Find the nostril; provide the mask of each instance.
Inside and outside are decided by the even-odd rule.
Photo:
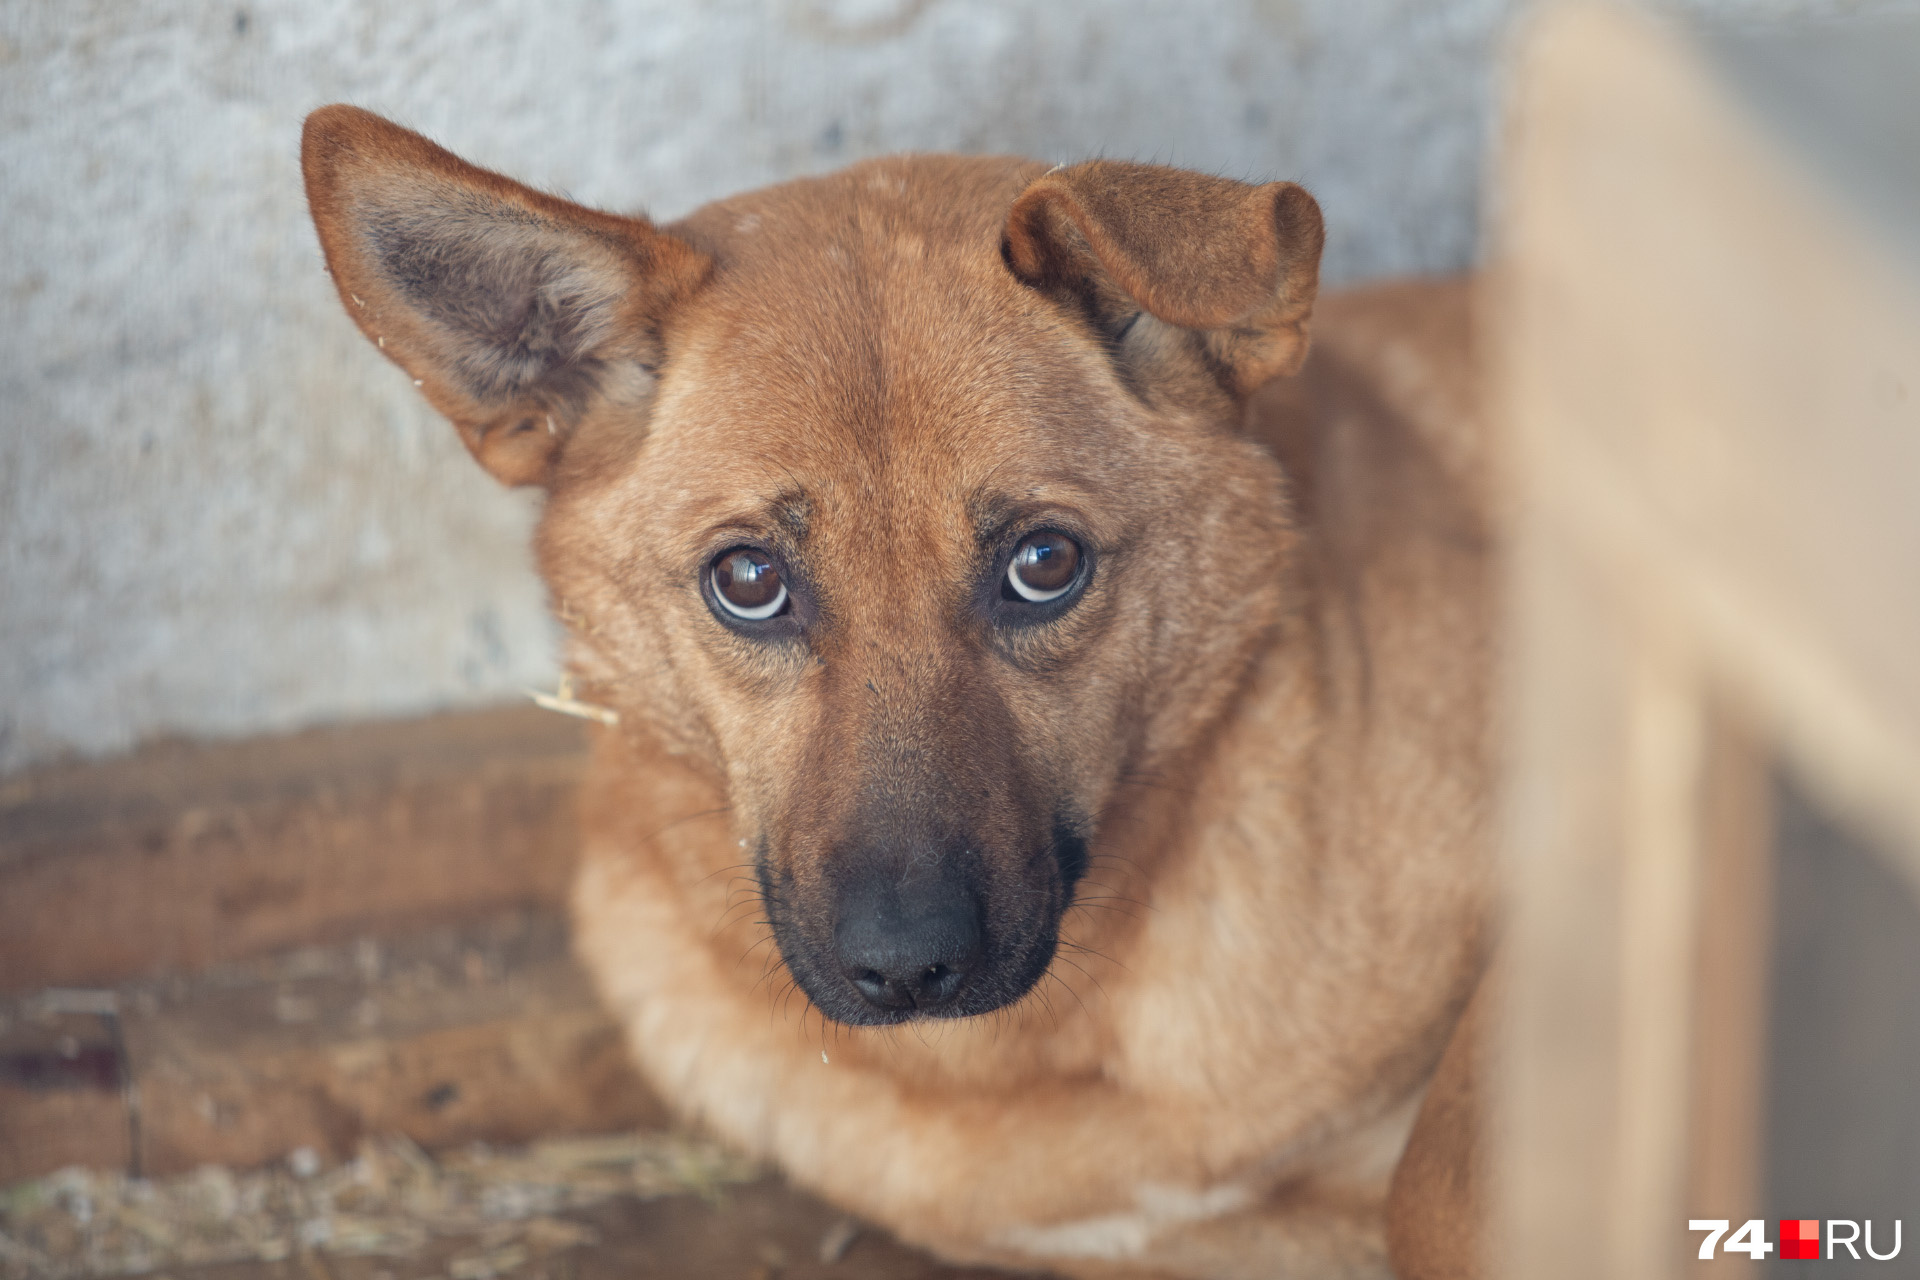
[[[860,963],[862,957],[844,956],[842,971],[850,983],[873,1005],[887,1010],[934,1009],[951,1001],[963,987],[977,957],[970,950],[967,956],[929,962],[924,959],[902,963],[889,963],[876,967],[870,963]]]
[[[877,1007],[896,1010],[910,1008],[915,1004],[915,994],[910,985],[890,978],[870,967],[847,970],[847,976],[862,996]]]
[[[935,963],[926,967],[919,977],[915,994],[916,1003],[925,1008],[933,1008],[947,1003],[958,993],[965,981],[967,969],[942,963]]]
[[[941,962],[906,969],[893,976],[872,968],[850,966],[843,971],[849,980],[870,1003],[885,1009],[898,1010],[913,1008],[931,1009],[947,1003],[964,983],[967,969]]]

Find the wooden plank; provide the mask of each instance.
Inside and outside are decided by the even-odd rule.
[[[132,1132],[122,1070],[123,1050],[111,1021],[93,1014],[65,1012],[42,1005],[25,1017],[0,1005],[0,1186],[28,1175],[75,1164],[97,1163],[107,1167],[126,1168],[132,1160]]]
[[[0,786],[0,992],[105,983],[156,971],[188,972],[289,947],[443,921],[520,904],[556,904],[564,898],[577,842],[571,798],[584,763],[584,731],[578,722],[530,707],[317,730],[274,738],[213,745],[160,744],[118,761],[41,770]]]
[[[1496,1055],[1493,1128],[1499,1209],[1492,1236],[1506,1276],[1588,1280],[1611,1275],[1613,1148],[1618,1126],[1623,872],[1618,853],[1626,804],[1626,709],[1632,672],[1629,638],[1586,564],[1536,516],[1523,516],[1509,568],[1509,667],[1505,687],[1509,761],[1502,850],[1510,917],[1503,943],[1507,976],[1504,1041]]]
[[[1699,856],[1699,915],[1693,974],[1694,1001],[1689,1090],[1685,1219],[1714,1219],[1761,1211],[1761,1177],[1773,885],[1772,852],[1772,781],[1768,756],[1746,723],[1723,707],[1715,707],[1709,721],[1700,800],[1703,835]],[[1693,1263],[1693,1270],[1734,1280],[1754,1269],[1751,1259],[1735,1256]]]
[[[74,1163],[162,1174],[214,1163],[245,1167],[271,1162],[302,1146],[326,1157],[347,1157],[361,1138],[397,1131],[430,1148],[479,1139],[502,1142],[666,1123],[665,1111],[633,1073],[618,1029],[571,958],[563,922],[552,914],[520,912],[385,940],[310,948],[218,969],[192,980],[174,977],[126,983],[111,992],[123,1045],[122,1075],[0,1087],[0,1184]],[[73,1018],[44,1015],[44,997],[31,995],[1,1010],[0,1063],[23,1060],[74,1036]],[[89,1050],[105,1044],[95,1020],[77,1029]],[[137,1128],[123,1103],[137,1098]]]
[[[1632,677],[1624,710],[1627,730],[1620,767],[1626,784],[1618,856],[1621,864],[1620,967],[1617,975],[1620,1052],[1617,1060],[1618,1130],[1613,1136],[1609,1226],[1609,1274],[1655,1280],[1676,1275],[1683,1257],[1682,1217],[1688,1154],[1692,1023],[1701,994],[1690,980],[1697,947],[1698,885],[1703,829],[1701,804],[1706,745],[1706,708],[1699,674],[1682,639],[1644,617],[1634,640]]]

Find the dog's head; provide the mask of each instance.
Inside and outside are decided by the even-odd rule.
[[[1303,360],[1322,232],[1315,202],[1292,184],[1252,186],[1159,167],[1100,161],[1052,170],[1005,158],[901,157],[720,202],[671,227],[590,211],[482,171],[366,112],[333,106],[309,118],[303,154],[310,204],[346,310],[454,423],[476,459],[503,481],[549,489],[538,549],[582,679],[623,724],[707,762],[722,776],[787,968],[822,1012],[850,1024],[984,1013],[1021,998],[1049,966],[1101,815],[1123,786],[1188,750],[1218,714],[1278,617],[1290,534],[1277,464],[1237,431],[1244,397]]]

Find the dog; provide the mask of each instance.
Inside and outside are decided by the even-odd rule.
[[[1316,303],[1323,220],[1308,192],[1108,159],[1052,168],[1017,158],[891,157],[716,202],[671,225],[590,210],[483,170],[368,112],[332,105],[306,120],[302,160],[311,213],[344,307],[502,483],[546,489],[536,542],[578,697],[615,724],[594,731],[574,913],[578,946],[645,1074],[671,1104],[841,1206],[951,1260],[1090,1277],[1471,1275],[1478,1190],[1476,1020],[1462,1018],[1486,968],[1491,936],[1488,541],[1485,455],[1471,400],[1466,291],[1458,281],[1380,286]]]

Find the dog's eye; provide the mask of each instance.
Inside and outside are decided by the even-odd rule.
[[[1064,534],[1052,531],[1044,531],[1027,536],[1016,549],[1007,570],[1007,584],[1018,598],[1032,603],[1043,603],[1063,597],[1074,585],[1078,577],[1082,556],[1079,545]]]
[[[710,573],[714,597],[727,612],[743,620],[758,621],[774,617],[788,606],[789,592],[771,557],[764,551],[751,547],[736,547],[720,554],[712,563]]]

